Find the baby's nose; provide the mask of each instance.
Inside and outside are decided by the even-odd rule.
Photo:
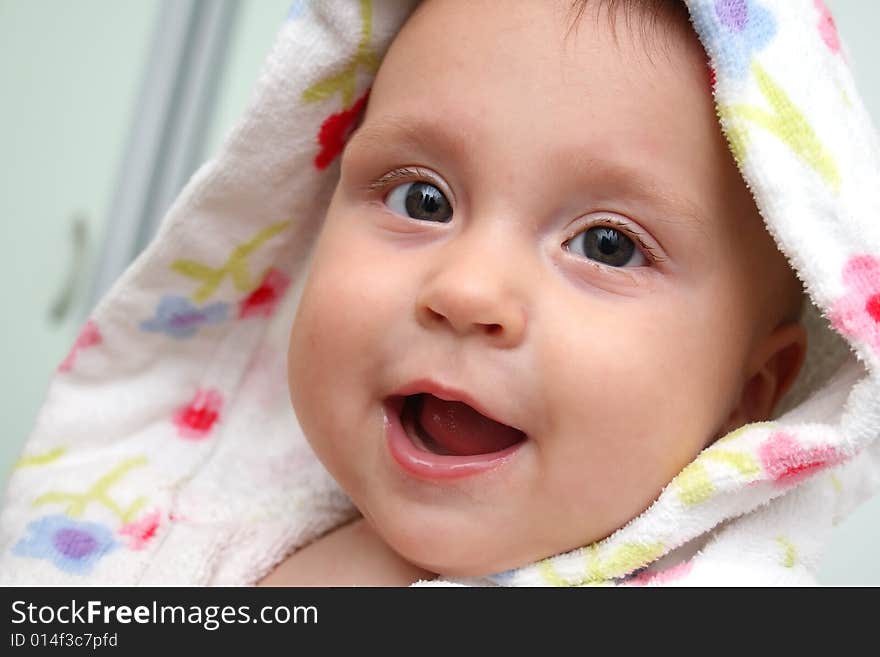
[[[510,348],[520,344],[525,334],[527,322],[522,274],[516,268],[508,254],[498,254],[497,243],[493,246],[485,241],[458,236],[439,249],[430,265],[431,269],[417,297],[416,313],[419,323],[427,329],[447,328],[459,335],[481,335],[491,340],[495,346]]]

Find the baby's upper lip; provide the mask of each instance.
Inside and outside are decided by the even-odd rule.
[[[506,413],[498,413],[488,408],[474,396],[460,388],[425,377],[406,383],[392,394],[396,396],[408,396],[423,393],[427,393],[446,401],[455,401],[465,403],[487,418],[526,433],[519,425],[512,422]]]

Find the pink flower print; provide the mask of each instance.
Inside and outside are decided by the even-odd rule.
[[[146,545],[156,534],[160,524],[160,514],[159,510],[154,510],[144,516],[140,519],[128,523],[119,528],[118,533],[128,538],[128,544],[130,549],[135,550],[142,550]]]
[[[880,259],[867,255],[852,257],[843,268],[842,279],[849,291],[834,303],[830,313],[831,325],[842,334],[858,338],[868,343],[880,355]]]
[[[239,318],[257,316],[270,317],[274,312],[279,302],[290,283],[290,278],[282,272],[271,267],[266,273],[261,284],[240,302]]]
[[[101,343],[102,337],[97,326],[92,320],[88,320],[80,331],[70,351],[66,357],[58,367],[58,372],[69,372],[74,366],[76,357],[79,351]]]
[[[834,19],[831,13],[825,4],[823,0],[814,0],[814,4],[819,13],[818,30],[823,40],[831,51],[836,54],[840,49],[840,43]]]
[[[627,581],[626,584],[632,586],[645,586],[649,584],[663,584],[683,578],[690,572],[693,566],[692,561],[687,561],[658,572],[644,571]]]
[[[193,440],[201,440],[207,437],[219,417],[223,404],[222,394],[213,389],[199,389],[190,403],[176,412],[173,418],[174,423],[178,429],[178,435],[183,438]]]
[[[759,456],[764,469],[776,484],[788,485],[801,481],[815,472],[824,468],[838,463],[843,460],[842,455],[832,446],[823,446],[808,448],[803,447],[795,440],[793,436],[785,432],[775,432],[759,447]]]

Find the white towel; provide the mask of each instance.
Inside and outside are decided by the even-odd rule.
[[[202,166],[167,214],[155,239],[100,302],[53,380],[32,434],[7,487],[0,522],[0,584],[251,584],[293,550],[355,516],[355,508],[310,451],[289,405],[285,364],[287,337],[310,251],[338,175],[338,156],[387,46],[417,1],[299,1],[294,4],[261,74],[252,102],[215,159]],[[431,584],[535,585],[632,584],[811,584],[831,527],[876,489],[880,471],[880,183],[880,142],[856,91],[832,18],[820,0],[688,0],[692,23],[715,69],[715,97],[723,130],[769,230],[803,282],[813,303],[806,314],[812,342],[805,372],[786,400],[788,412],[772,421],[747,425],[707,448],[669,483],[653,505],[603,541],[528,566],[477,580],[438,579]]]

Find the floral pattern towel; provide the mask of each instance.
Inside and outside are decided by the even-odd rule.
[[[354,508],[309,450],[289,406],[285,368],[286,339],[309,254],[338,173],[338,156],[359,115],[386,47],[417,2],[397,0],[296,0],[259,77],[251,104],[215,158],[200,169],[168,212],[155,239],[97,306],[55,375],[31,436],[7,484],[0,522],[0,584],[246,584],[254,582],[290,551],[354,516]],[[597,544],[477,581],[437,580],[434,584],[539,585],[810,584],[832,525],[875,490],[880,475],[880,201],[880,143],[855,87],[832,16],[821,0],[687,0],[692,22],[712,66],[712,88],[722,129],[770,232],[801,278],[813,302],[814,346],[803,389],[788,412],[773,421],[743,426],[705,450],[676,476],[648,510]]]

